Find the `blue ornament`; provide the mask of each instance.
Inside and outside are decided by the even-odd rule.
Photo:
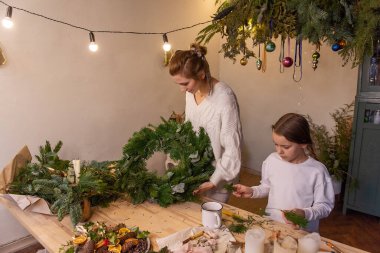
[[[276,46],[274,42],[270,41],[267,43],[266,44],[265,50],[268,52],[273,52],[275,50]]]
[[[332,50],[336,52],[337,51],[341,49],[341,47],[338,43],[334,43],[331,48],[332,48]]]

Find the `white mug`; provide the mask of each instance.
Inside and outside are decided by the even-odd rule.
[[[220,228],[221,226],[222,208],[223,208],[222,204],[221,204],[217,202],[206,202],[201,205],[202,211],[202,222],[203,226],[209,228],[213,229]]]
[[[248,253],[264,253],[264,245],[266,236],[265,232],[261,227],[257,226],[252,226],[252,228],[246,232],[245,237],[245,252]]]

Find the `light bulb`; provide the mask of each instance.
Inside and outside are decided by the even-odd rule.
[[[168,41],[168,38],[166,33],[164,33],[163,36],[163,42],[164,40],[163,49],[166,53],[167,52],[171,50],[171,45]]]
[[[95,37],[93,32],[90,32],[89,35],[90,39],[89,50],[93,52],[96,52],[98,50],[98,46],[95,41]]]
[[[93,52],[96,52],[98,49],[98,44],[97,46],[96,42],[90,42],[89,46],[89,50]]]
[[[6,28],[9,29],[13,27],[13,21],[8,17],[4,17],[2,21],[2,25]]]
[[[167,52],[171,50],[171,44],[167,42],[166,41],[163,45],[163,49],[166,53]]]
[[[8,6],[6,16],[3,18],[2,23],[5,28],[9,29],[13,27],[13,22],[11,18],[12,16],[12,12],[13,8],[10,6]]]

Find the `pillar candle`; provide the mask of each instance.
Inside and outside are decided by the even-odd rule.
[[[80,173],[80,160],[74,160],[72,161],[75,174],[76,179],[76,183],[80,182],[79,181]]]
[[[318,233],[311,233],[313,234],[309,234],[299,239],[298,240],[298,249],[297,253],[316,253],[319,251],[320,247],[320,237]]]
[[[262,228],[257,226],[253,226],[252,229],[248,230],[245,235],[245,253],[264,253],[265,233],[265,232]]]

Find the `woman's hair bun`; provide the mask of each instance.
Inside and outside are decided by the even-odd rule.
[[[192,43],[190,46],[190,50],[194,51],[198,56],[199,57],[204,57],[207,53],[207,48],[204,46],[202,46],[197,43]]]

